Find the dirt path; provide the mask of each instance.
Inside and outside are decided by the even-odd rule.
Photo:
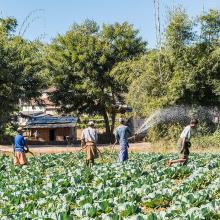
[[[153,144],[145,142],[141,142],[143,143],[131,143],[129,149],[130,152],[147,152],[164,153],[168,153],[177,152],[175,145],[171,146],[167,145],[166,146],[158,144]],[[46,145],[42,145],[40,146],[34,146],[30,147],[30,149],[33,153],[38,154],[43,154],[60,153],[73,152],[77,152],[81,149],[79,145],[77,146],[58,146]],[[213,153],[220,153],[220,148],[214,148],[216,147],[210,148],[193,148],[192,146],[191,152],[204,153],[208,153],[206,152]],[[6,153],[13,152],[12,147],[10,146],[6,146],[0,145],[0,152]],[[102,152],[105,149],[111,149],[112,146],[108,145],[100,145],[99,148]],[[119,150],[119,146],[117,145],[115,150]]]
[[[77,152],[81,150],[81,147],[78,145],[74,146],[70,146],[60,145],[61,146],[55,145],[57,146],[49,145],[40,145],[42,146],[37,145],[36,146],[32,146],[30,147],[30,151],[37,154],[43,154],[60,153],[73,152]],[[136,144],[131,144],[130,149],[130,151],[141,152],[145,152],[149,146],[149,143],[134,143]],[[6,152],[4,153],[10,152],[12,153],[13,151],[11,146],[6,146],[0,145],[0,152]],[[101,151],[105,149],[112,149],[112,145],[100,145],[98,146]],[[115,148],[117,150],[119,149],[119,145],[116,145]]]

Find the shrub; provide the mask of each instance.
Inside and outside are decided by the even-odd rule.
[[[192,139],[193,145],[193,146],[197,147],[201,147],[205,148],[210,147],[220,147],[220,129],[218,129],[212,134],[211,134],[203,136],[198,136]]]
[[[183,128],[183,126],[181,124],[177,123],[173,123],[171,124],[160,124],[153,127],[149,129],[148,135],[147,136],[148,140],[149,140],[153,142],[157,141],[161,139],[168,140],[174,140],[178,139],[179,136]]]
[[[149,141],[154,142],[161,140],[169,140],[174,141],[178,139],[182,131],[186,125],[187,124],[179,123],[168,123],[166,124],[159,124],[149,129],[147,135],[146,139]],[[205,145],[219,146],[220,144],[220,129],[216,130],[216,126],[213,122],[209,121],[202,121],[204,122],[200,122],[197,131],[196,135],[193,140],[198,145],[204,146]]]

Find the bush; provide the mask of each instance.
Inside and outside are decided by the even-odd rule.
[[[175,140],[179,139],[181,133],[183,129],[183,125],[182,125],[178,123],[177,124],[173,124],[169,125],[167,131],[167,135],[169,140]]]
[[[168,123],[166,124],[160,124],[153,127],[148,130],[147,139],[146,137],[147,140],[152,142],[156,142],[160,140],[168,140],[175,141],[179,138],[182,131],[186,125],[187,124],[179,123]],[[216,146],[220,146],[220,129],[216,130],[216,126],[213,122],[207,121],[209,122],[200,122],[197,131],[196,135],[193,139],[196,144],[202,146],[211,146],[209,145]]]
[[[178,139],[179,136],[183,128],[183,126],[181,124],[177,123],[173,123],[171,124],[160,124],[153,127],[149,129],[147,137],[148,140],[154,142],[161,140],[159,139],[170,140],[174,140]]]
[[[192,139],[193,145],[193,146],[197,147],[201,147],[205,148],[210,147],[220,147],[220,129],[218,129],[212,134],[211,134],[203,136],[198,136]]]
[[[197,136],[208,136],[214,133],[216,129],[216,125],[211,121],[202,121],[204,122],[199,122],[199,124],[197,130]]]

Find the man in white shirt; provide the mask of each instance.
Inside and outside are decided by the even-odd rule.
[[[175,163],[181,163],[186,164],[188,160],[190,152],[189,149],[191,146],[190,138],[191,140],[191,138],[194,134],[196,130],[198,124],[198,120],[196,119],[192,119],[189,125],[185,127],[181,134],[179,139],[177,145],[180,155],[180,159],[176,160],[169,160],[168,165],[171,166]]]
[[[81,147],[82,145],[83,149],[86,149],[86,164],[89,165],[90,163],[91,162],[93,166],[94,165],[94,161],[97,157],[98,159],[98,150],[96,145],[98,140],[98,135],[96,129],[94,127],[94,123],[93,121],[89,121],[88,126],[88,128],[84,129],[81,136]]]

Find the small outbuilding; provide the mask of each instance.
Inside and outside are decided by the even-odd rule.
[[[76,126],[78,119],[77,117],[64,117],[60,116],[56,117],[48,115],[37,115],[39,116],[30,117],[27,122],[26,125],[26,129],[29,142],[30,141],[33,143],[38,143],[53,144],[60,144],[65,143],[76,140]]]

